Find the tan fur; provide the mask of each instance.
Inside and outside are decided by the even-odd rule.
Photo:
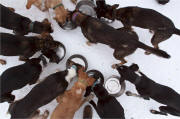
[[[2,59],[0,59],[0,64],[5,65],[6,63],[6,61]]]
[[[44,8],[42,8],[42,4],[43,0],[32,0],[28,0],[26,7],[28,9],[32,8],[31,7],[31,5],[35,5],[37,7],[42,11],[46,11],[50,8],[52,8],[61,3],[62,3],[62,0],[44,0],[45,1]],[[64,8],[63,4],[62,6],[60,6],[56,8],[55,9],[54,11],[55,15],[54,19],[59,23],[61,24],[65,23],[66,19],[68,15],[68,10]]]
[[[95,79],[93,78],[89,78],[87,74],[84,71],[83,73],[83,69],[80,69],[78,75],[78,80],[71,89],[67,91],[62,95],[60,95],[57,99],[58,103],[59,103],[57,107],[55,109],[51,116],[51,119],[73,119],[75,113],[85,102],[91,100],[89,99],[93,98],[91,94],[91,96],[84,99],[83,100],[83,95],[86,89],[86,87],[92,85],[94,83]],[[85,83],[82,83],[82,79],[83,81]],[[86,84],[87,82],[87,85]]]

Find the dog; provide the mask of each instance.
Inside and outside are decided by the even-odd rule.
[[[90,101],[93,97],[93,95],[91,95],[83,99],[83,95],[87,87],[92,85],[96,79],[88,77],[87,72],[86,74],[83,70],[83,68],[81,68],[78,73],[78,80],[73,86],[70,90],[64,91],[66,92],[58,97],[57,96],[58,105],[53,112],[51,116],[51,119],[73,119],[75,113],[85,102]]]
[[[170,56],[165,52],[161,50],[155,49],[146,45],[139,41],[138,42],[138,37],[134,35],[136,33],[130,33],[126,30],[120,29],[122,30],[117,30],[114,28],[104,23],[97,19],[83,14],[83,13],[76,11],[71,13],[72,22],[78,26],[80,26],[83,34],[88,40],[88,42],[93,43],[100,43],[105,44],[109,46],[115,50],[113,55],[116,59],[121,60],[121,64],[127,63],[125,62],[127,61],[123,58],[133,53],[137,48],[141,48],[156,55],[160,56],[164,58],[169,58]]]
[[[45,19],[41,22],[36,21],[32,22],[29,18],[25,17],[14,12],[8,8],[4,6],[1,4],[0,3],[1,15],[1,19],[0,26],[8,29],[13,30],[13,32],[19,35],[25,35],[29,33],[30,32],[36,33],[40,34],[45,32],[52,33],[53,31],[51,27],[51,25],[47,19]]]
[[[0,95],[0,101],[1,103],[6,101],[9,102],[9,103],[14,101],[15,97],[15,96],[10,93],[13,91],[22,88],[28,84],[31,85],[36,83],[39,78],[40,75],[42,71],[42,66],[40,65],[40,61],[42,60],[46,62],[45,58],[42,56],[38,57],[40,58],[33,58],[29,60],[25,63],[17,66],[12,67],[8,69],[3,72],[0,78],[0,90],[1,88]]]
[[[94,83],[94,84],[91,88],[95,94],[98,99],[97,106],[94,101],[91,100],[90,103],[94,108],[100,117],[100,118],[105,119],[125,119],[124,113],[124,109],[123,108],[116,98],[108,94],[107,90],[104,88],[102,84],[98,83]]]
[[[169,87],[159,84],[154,81],[150,79],[144,74],[142,72],[138,72],[141,74],[139,76],[136,72],[140,69],[139,68],[137,64],[134,64],[130,66],[129,67],[124,65],[120,66],[117,63],[116,68],[117,70],[121,76],[121,81],[127,80],[128,81],[129,81],[135,85],[136,89],[140,95],[134,94],[128,91],[128,92],[125,93],[129,96],[135,95],[137,97],[141,97],[147,100],[148,100],[151,98],[156,101],[162,104],[167,105],[165,106],[159,106],[160,112],[155,110],[149,110],[154,114],[158,114],[167,115],[167,113],[168,113],[175,116],[180,116],[180,93],[179,95],[176,91]]]
[[[63,94],[65,91],[68,85],[71,81],[77,74],[77,72],[82,66],[75,63],[69,68],[63,71],[60,71],[50,75],[47,77],[40,83],[35,86],[23,99],[16,101],[10,105],[8,112],[11,114],[11,119],[22,118],[30,118],[34,117],[35,114],[37,114],[37,109],[49,103],[59,95]]]
[[[37,36],[30,37],[28,36],[13,35],[8,33],[0,33],[1,50],[0,55],[7,56],[20,56],[19,60],[25,61],[35,54],[38,51],[42,51],[45,55],[46,56],[50,58],[50,59],[54,57],[55,53],[50,56],[49,54],[48,56],[49,51],[51,53],[52,51],[50,50],[55,50],[59,47],[60,43],[58,41],[54,41],[52,37],[48,34],[44,34]]]
[[[92,119],[93,113],[92,107],[90,105],[86,105],[84,108],[83,113],[83,119]]]
[[[28,0],[26,7],[28,9],[30,9],[33,4],[42,11],[48,11],[49,8],[53,8],[55,15],[54,19],[58,22],[58,24],[62,26],[66,21],[66,19],[68,15],[68,10],[64,8],[64,5],[62,4],[62,0]]]
[[[105,4],[105,2],[99,1],[99,7],[96,8],[96,12],[97,12],[99,18],[102,17],[108,18],[109,19],[114,20],[116,19],[121,21],[125,28],[126,27],[127,29],[131,29],[131,26],[134,26],[150,30],[150,32],[154,32],[154,34],[151,40],[151,42],[154,47],[155,48],[159,49],[159,48],[158,44],[161,42],[166,40],[170,38],[173,34],[180,35],[180,30],[176,28],[171,20],[165,16],[158,12],[154,10],[145,8],[135,7],[126,7],[117,9],[117,7],[120,5],[116,4],[112,6],[108,5]]]

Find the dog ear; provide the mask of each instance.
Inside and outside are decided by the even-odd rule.
[[[129,68],[134,71],[138,71],[139,70],[139,66],[136,64],[132,64]]]
[[[115,4],[111,7],[114,9],[118,8],[119,6],[119,4]]]

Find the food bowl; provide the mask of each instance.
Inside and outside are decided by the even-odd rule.
[[[76,8],[77,10],[85,14],[86,15],[93,16],[91,17],[96,17],[97,15],[96,16],[96,11],[93,9],[96,7],[93,1],[87,0],[81,0],[81,1],[77,3]]]
[[[56,51],[59,52],[57,53],[61,55],[59,56],[60,58],[59,62],[63,60],[66,54],[66,49],[64,45],[60,42],[59,43],[59,49],[58,47]]]
[[[71,67],[71,63],[74,62],[80,65],[84,66],[85,70],[86,71],[88,67],[88,64],[86,58],[84,56],[77,54],[70,56],[67,61],[66,64],[66,68],[67,68]],[[82,64],[83,61],[84,64]]]
[[[125,89],[125,82],[120,83],[120,77],[116,76],[115,77],[114,75],[110,77],[106,80],[105,85],[104,85],[108,92],[111,96],[118,97],[122,95],[124,93]]]

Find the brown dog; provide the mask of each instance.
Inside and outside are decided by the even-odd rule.
[[[85,91],[87,86],[91,86],[94,83],[95,79],[93,78],[89,78],[87,74],[84,71],[83,73],[83,68],[79,70],[78,75],[78,80],[71,89],[67,91],[62,95],[58,97],[57,98],[57,102],[58,100],[59,104],[55,109],[52,115],[51,114],[51,119],[71,119],[73,118],[75,113],[86,101],[90,101],[93,97],[93,95],[90,95],[90,96],[83,99],[83,95]]]
[[[64,8],[64,5],[62,4],[62,0],[28,0],[26,7],[28,9],[30,9],[32,4],[33,4],[37,7],[42,11],[46,11],[50,8],[53,8],[54,10],[55,15],[54,19],[61,25],[65,23],[68,13],[68,10]]]

